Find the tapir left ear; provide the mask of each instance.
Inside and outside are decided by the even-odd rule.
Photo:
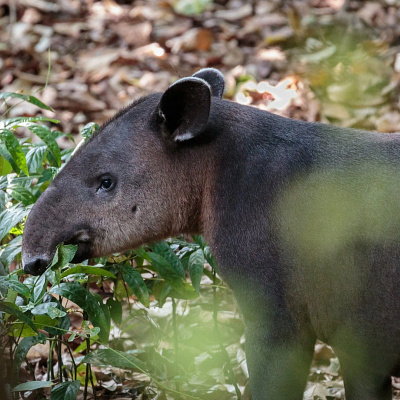
[[[222,98],[224,91],[224,77],[222,73],[218,70],[214,68],[204,68],[193,74],[193,77],[197,77],[202,79],[206,81],[210,85],[212,93],[212,96]]]
[[[162,96],[159,105],[159,113],[164,121],[164,128],[167,134],[175,141],[186,141],[199,135],[205,128],[208,122],[211,104],[211,89],[208,83],[202,79],[195,77],[188,77],[179,80],[170,86]]]

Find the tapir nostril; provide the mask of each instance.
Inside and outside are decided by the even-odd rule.
[[[27,274],[36,275],[34,276],[40,275],[46,270],[49,263],[49,261],[45,259],[39,258],[37,258],[25,263],[23,268],[25,273]]]

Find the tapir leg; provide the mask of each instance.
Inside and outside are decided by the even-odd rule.
[[[283,329],[278,331],[271,331],[271,326],[266,325],[262,326],[258,323],[251,323],[246,324],[246,351],[249,373],[251,378],[250,382],[253,400],[302,400],[312,359],[316,337],[310,333],[289,333]]]
[[[360,356],[354,355],[350,356],[348,353],[344,354],[340,351],[335,350],[340,362],[344,383],[346,400],[392,400],[392,392],[391,377],[382,373],[382,368],[379,364],[368,358],[363,359],[363,367],[360,363]]]
[[[385,380],[378,383],[376,382],[366,381],[365,377],[357,375],[353,376],[344,376],[345,386],[345,396],[346,400],[391,400],[392,396],[391,379],[387,377]]]

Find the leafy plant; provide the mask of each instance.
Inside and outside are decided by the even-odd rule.
[[[26,276],[21,268],[21,242],[25,220],[32,206],[71,156],[73,149],[61,150],[56,140],[63,136],[72,137],[51,127],[57,125],[57,120],[40,116],[36,117],[3,118],[0,122],[0,320],[1,339],[0,352],[9,356],[11,361],[7,376],[7,389],[9,398],[21,391],[50,389],[50,400],[75,399],[82,383],[84,387],[84,398],[87,399],[89,380],[94,387],[96,380],[91,366],[107,366],[143,374],[144,378],[140,391],[152,398],[160,392],[171,398],[233,398],[224,383],[230,381],[240,399],[240,393],[233,369],[239,369],[234,351],[229,355],[225,348],[218,326],[218,305],[229,292],[216,275],[217,265],[202,237],[195,237],[189,242],[176,238],[146,246],[123,254],[94,259],[77,265],[70,264],[77,249],[72,245],[60,245],[48,270],[39,277]],[[47,343],[49,352],[45,381],[19,383],[19,373],[22,365],[28,365],[25,358],[33,345]],[[198,297],[203,293],[209,293],[213,305],[207,310],[208,322],[202,326],[198,310],[202,302]],[[0,99],[16,97],[47,110],[52,110],[35,97],[16,93],[1,93]],[[236,333],[234,342],[238,342],[243,329],[237,318],[232,317],[234,327],[228,331]],[[168,303],[172,308],[166,321],[157,316],[157,310]],[[82,136],[86,139],[99,127],[91,122],[82,129]],[[121,339],[125,334],[135,338],[135,345],[130,350]],[[214,376],[203,368],[203,361],[213,359]],[[70,315],[81,313],[82,323],[78,326],[71,324]],[[34,144],[23,132],[29,131],[39,138]],[[186,309],[192,308],[192,316],[182,317]],[[65,346],[69,356],[66,364],[62,353]],[[202,285],[203,275],[208,276],[208,285]],[[52,361],[56,353],[57,365]]]

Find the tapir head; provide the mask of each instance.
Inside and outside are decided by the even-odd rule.
[[[140,245],[183,232],[195,232],[200,230],[201,206],[206,174],[212,163],[205,160],[205,153],[212,157],[209,151],[201,151],[209,139],[209,125],[212,96],[221,97],[224,88],[223,77],[216,69],[203,69],[191,77],[181,79],[170,86],[165,93],[146,96],[121,111],[76,152],[36,203],[30,213],[24,229],[22,252],[23,267],[26,273],[37,275],[43,273],[51,262],[58,244],[62,243],[77,244],[78,249],[73,262],[79,262],[88,258],[106,255],[134,248]]]

